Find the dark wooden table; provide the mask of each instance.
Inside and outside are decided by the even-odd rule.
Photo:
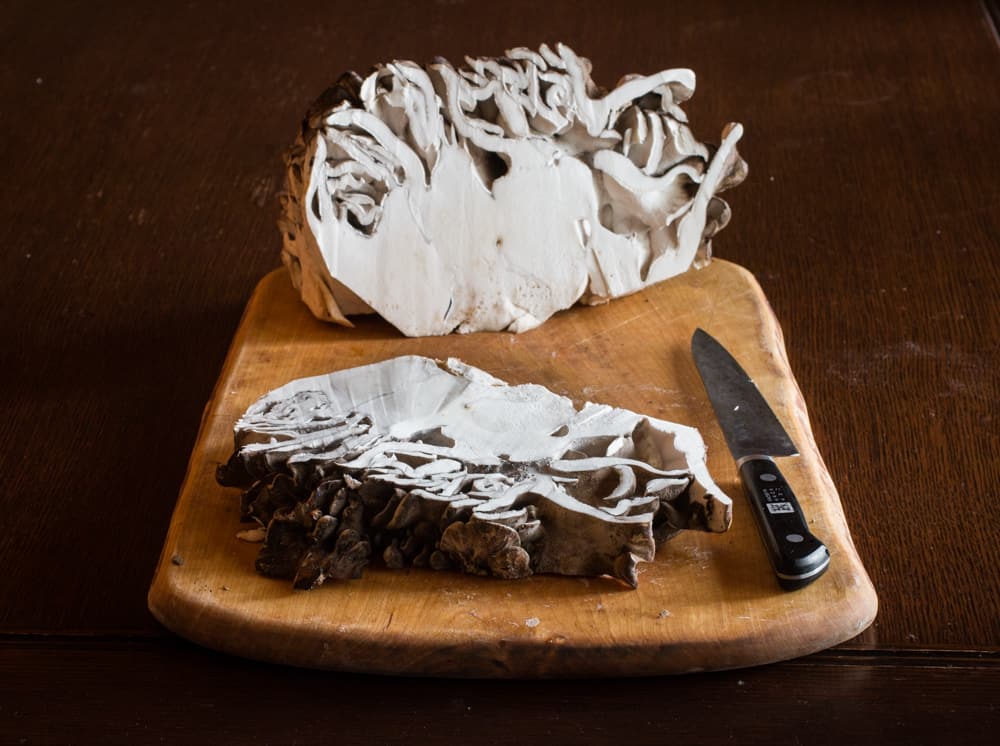
[[[1000,727],[1000,615],[996,501],[1000,496],[1000,238],[1000,50],[993,2],[845,4],[707,2],[673,3],[386,2],[41,3],[11,0],[0,11],[0,380],[0,743],[140,742],[610,742],[834,742],[875,736],[883,743],[967,743]],[[180,640],[159,626],[146,610],[146,594],[201,415],[242,310],[256,282],[279,263],[276,198],[282,187],[282,157],[310,100],[342,71],[394,58],[495,54],[510,46],[562,41],[593,60],[597,81],[611,86],[624,73],[687,65],[698,72],[699,89],[687,108],[697,135],[712,140],[727,120],[743,121],[750,178],[728,195],[735,218],[715,243],[716,254],[753,270],[776,310],[819,442],[882,605],[875,624],[855,640],[807,658],[749,670],[656,679],[516,682],[394,679],[292,669],[224,657]]]

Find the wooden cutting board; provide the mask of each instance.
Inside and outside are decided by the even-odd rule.
[[[490,333],[407,339],[377,317],[364,318],[352,330],[316,321],[298,299],[283,269],[264,277],[251,299],[205,414],[149,595],[150,611],[169,629],[202,645],[246,657],[301,666],[379,673],[496,677],[633,676],[743,667],[800,656],[843,642],[864,630],[875,619],[877,597],[853,545],[837,493],[814,442],[805,407],[786,358],[780,328],[754,276],[737,265],[715,259],[709,266],[600,307],[574,307],[525,334]],[[459,358],[513,384],[533,382],[578,401],[595,401],[698,427],[708,444],[710,473],[734,501],[732,529],[724,534],[685,532],[660,547],[654,562],[641,564],[637,591],[611,579],[538,576],[512,581],[417,569],[394,571],[371,565],[360,580],[328,584],[312,591],[295,591],[289,582],[257,576],[253,561],[260,546],[239,541],[239,490],[218,486],[214,469],[232,453],[232,424],[255,399],[289,380],[383,360],[405,354]],[[690,337],[699,325],[729,348],[761,389],[803,454],[778,462],[798,495],[814,533],[828,544],[833,560],[826,574],[802,591],[780,591],[770,569],[734,466],[691,358]]]

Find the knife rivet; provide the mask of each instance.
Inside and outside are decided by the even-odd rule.
[[[777,479],[776,475],[769,473],[764,473],[760,475],[760,480],[767,482],[773,482]]]
[[[800,543],[805,539],[802,535],[795,533],[791,533],[785,536],[785,538],[788,541],[794,543]]]

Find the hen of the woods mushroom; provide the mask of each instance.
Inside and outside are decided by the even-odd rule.
[[[242,517],[258,522],[264,543],[255,565],[264,575],[293,579],[297,588],[313,588],[330,579],[357,578],[373,556],[381,556],[388,568],[427,567],[518,579],[536,573],[617,577],[636,587],[638,560],[652,560],[657,544],[682,529],[725,532],[731,520],[731,501],[717,488],[706,469],[704,444],[697,430],[592,402],[578,408],[568,399],[537,385],[510,386],[483,371],[453,359],[443,363],[422,357],[411,356],[291,382],[263,396],[245,412],[235,426],[235,452],[218,473],[220,483],[243,487]]]
[[[694,92],[695,76],[689,69],[670,69],[649,76],[627,75],[611,92],[598,88],[591,78],[591,63],[563,45],[543,47],[511,49],[501,58],[467,58],[467,68],[456,68],[441,59],[423,67],[404,60],[376,66],[367,79],[348,72],[316,102],[288,159],[288,192],[283,198],[283,259],[305,303],[317,317],[350,325],[347,316],[375,311],[409,337],[489,330],[526,331],[578,301],[595,305],[681,273],[709,258],[711,237],[729,221],[729,206],[715,195],[745,178],[746,168],[735,147],[743,129],[737,123],[726,126],[717,150],[696,140],[679,105]]]

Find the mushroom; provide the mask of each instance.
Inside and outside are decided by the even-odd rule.
[[[603,303],[708,262],[712,236],[729,221],[729,207],[716,195],[743,180],[747,167],[735,149],[743,127],[727,124],[717,149],[696,140],[679,105],[693,94],[696,76],[688,69],[670,69],[648,76],[628,75],[608,92],[592,81],[590,62],[562,44],[532,50],[516,47],[498,58],[467,58],[464,68],[439,59],[423,67],[407,60],[377,65],[365,79],[348,72],[310,108],[299,137],[286,156],[288,185],[279,226],[283,237],[283,260],[305,303],[318,318],[350,325],[350,315],[375,311],[409,337],[490,330],[526,331],[576,302]]]
[[[263,575],[292,579],[296,588],[313,588],[331,579],[356,579],[374,555],[392,569],[414,566],[448,569],[512,579],[538,573],[616,577],[635,587],[637,562],[653,560],[657,543],[685,528],[721,532],[730,527],[731,502],[714,483],[705,466],[705,448],[697,430],[590,401],[580,406],[536,384],[513,386],[456,359],[441,362],[418,356],[406,356],[291,382],[261,397],[240,418],[234,428],[235,452],[217,476],[222,483],[242,487],[243,517],[267,529],[256,565]]]

